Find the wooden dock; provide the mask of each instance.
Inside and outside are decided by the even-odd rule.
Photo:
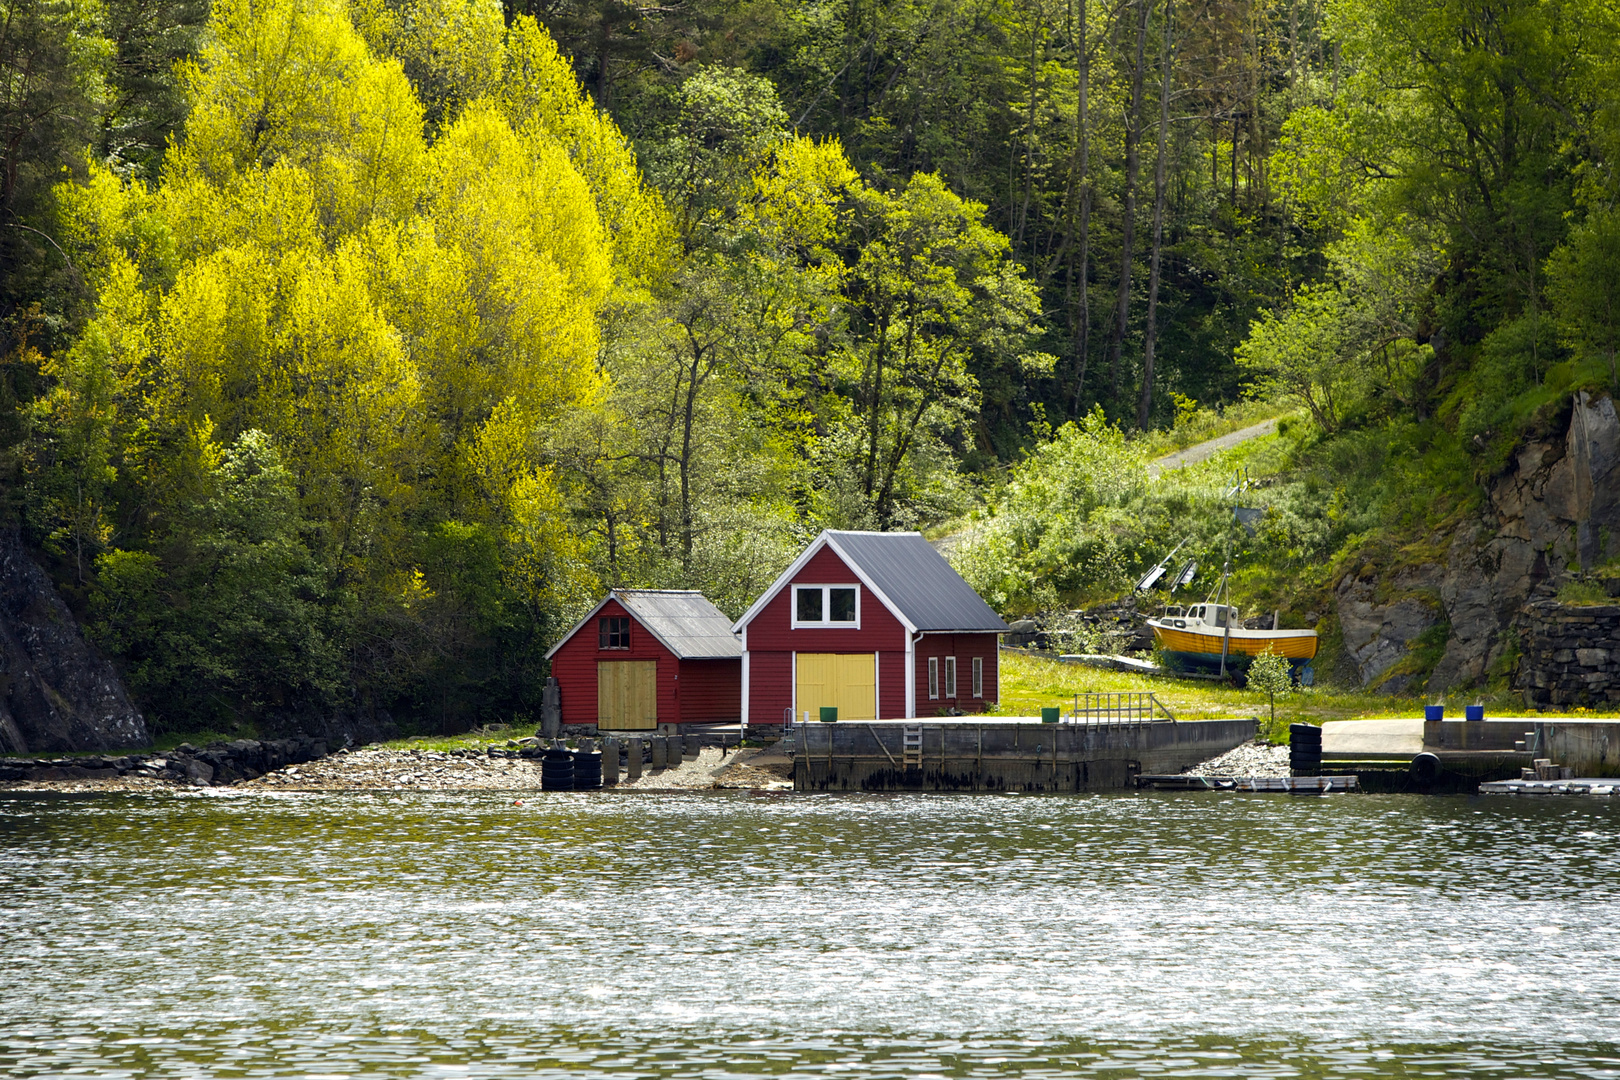
[[[1178,775],[1138,775],[1135,780],[1137,786],[1169,791],[1225,791],[1237,793],[1280,793],[1317,795],[1331,793],[1345,793],[1359,790],[1358,778],[1352,775],[1297,777],[1257,777]]]

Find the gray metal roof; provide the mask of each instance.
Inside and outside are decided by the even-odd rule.
[[[732,632],[730,620],[699,592],[691,591],[618,589],[610,594],[680,659],[705,659],[738,658],[742,656],[741,643]]]
[[[856,564],[872,583],[919,631],[1007,632],[1006,624],[919,533],[887,533],[828,531],[829,543],[849,561]]]

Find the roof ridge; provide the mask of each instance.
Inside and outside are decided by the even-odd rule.
[[[923,534],[918,530],[893,531],[871,530],[835,530],[829,529],[823,531],[835,535],[876,536],[922,536]]]
[[[620,593],[663,594],[668,595],[704,595],[701,590],[691,589],[656,589],[616,587],[609,592]]]

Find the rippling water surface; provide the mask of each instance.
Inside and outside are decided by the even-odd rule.
[[[1120,794],[1067,797],[610,795],[387,794],[0,796],[0,1075],[467,1077],[597,1074],[629,1077],[834,1076],[1620,1076],[1620,807],[1608,801]]]

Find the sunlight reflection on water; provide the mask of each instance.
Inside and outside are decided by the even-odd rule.
[[[513,802],[497,793],[0,797],[0,1072],[27,1077],[82,1069],[100,1076],[383,1075],[390,1076],[850,1074],[864,1076],[1463,1076],[1620,1076],[1620,808],[1600,801],[1122,794],[1020,799],[949,796],[550,795]]]

